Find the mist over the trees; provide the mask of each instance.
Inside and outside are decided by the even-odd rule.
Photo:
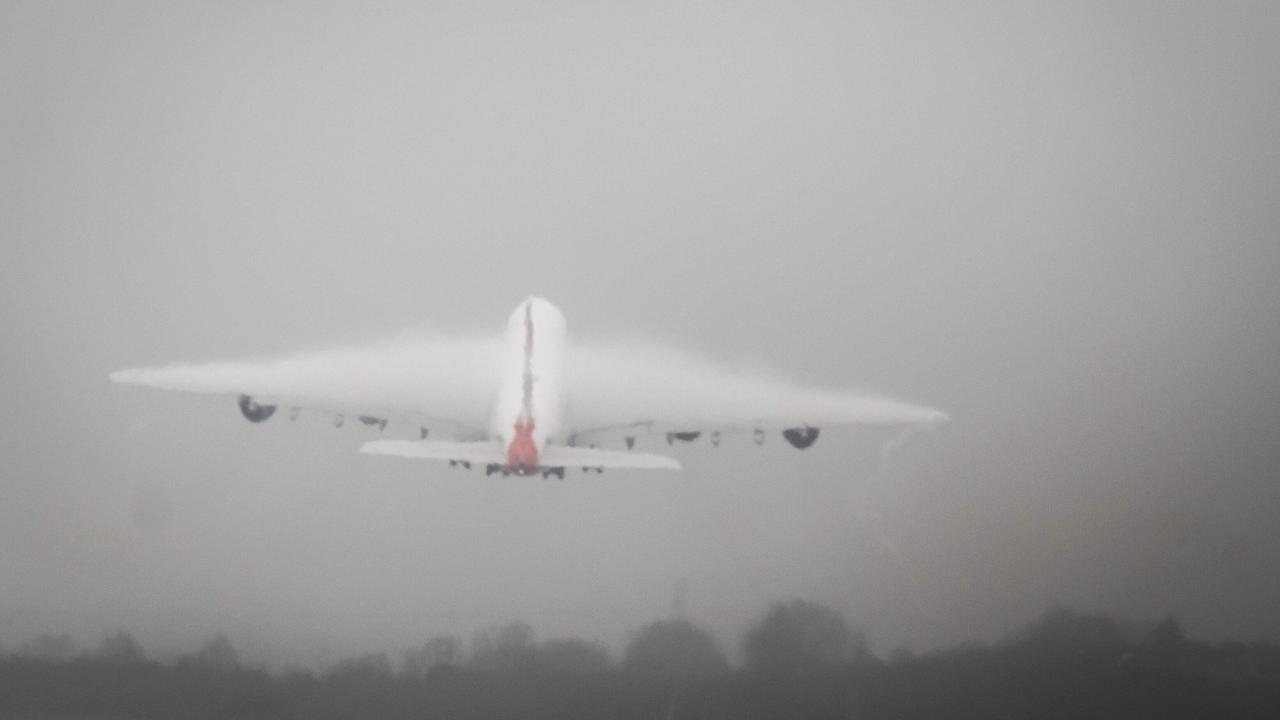
[[[397,660],[381,653],[347,657],[318,672],[294,670],[265,671],[243,662],[225,637],[215,636],[194,651],[161,661],[149,658],[128,633],[111,634],[95,649],[76,651],[65,638],[43,635],[0,657],[0,714],[38,717],[345,718],[380,717],[603,719],[608,718],[975,718],[998,717],[1185,718],[1220,717],[1267,718],[1280,711],[1280,646],[1263,643],[1206,643],[1188,638],[1173,617],[1149,626],[1122,623],[1107,616],[1055,608],[997,644],[972,643],[919,655],[901,649],[883,657],[869,651],[860,631],[849,626],[838,611],[811,601],[793,599],[773,604],[741,638],[741,660],[735,661],[709,632],[683,619],[656,621],[633,635],[619,659],[600,643],[572,637],[537,638],[528,623],[516,621],[475,632],[468,643],[453,635],[432,637]]]

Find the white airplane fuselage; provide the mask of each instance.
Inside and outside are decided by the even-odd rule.
[[[538,470],[543,450],[548,442],[559,443],[564,441],[565,402],[562,381],[566,331],[565,318],[558,308],[544,299],[531,297],[520,304],[510,316],[503,344],[499,390],[489,429],[490,435],[501,442],[505,450],[508,470],[522,475]]]

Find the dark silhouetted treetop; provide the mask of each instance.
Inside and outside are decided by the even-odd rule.
[[[110,663],[121,664],[141,663],[145,661],[145,655],[140,645],[132,635],[126,632],[119,632],[105,637],[97,653],[97,658]]]
[[[478,669],[505,672],[532,670],[534,666],[536,653],[532,630],[526,622],[517,620],[502,626],[478,631],[473,635],[471,665]]]
[[[225,635],[218,634],[204,643],[199,649],[192,653],[178,658],[178,664],[192,666],[217,672],[229,673],[239,670],[241,666],[238,654]]]
[[[838,612],[815,602],[797,599],[774,604],[762,619],[749,630],[742,643],[746,665],[748,671],[788,675],[824,674],[836,671],[867,654],[865,637],[850,630]]]
[[[642,630],[633,638],[624,651],[623,668],[629,672],[652,674],[690,675],[710,675],[726,673],[729,668],[728,661],[710,634],[685,620],[668,620],[654,623]]]
[[[461,641],[454,635],[435,636],[419,647],[411,649],[405,653],[402,669],[404,674],[409,677],[422,677],[433,670],[444,667],[455,667],[463,663],[463,653]]]

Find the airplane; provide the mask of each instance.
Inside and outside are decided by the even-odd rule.
[[[569,343],[563,312],[542,297],[528,297],[511,313],[504,338],[404,338],[385,344],[304,352],[274,360],[172,365],[116,371],[109,376],[113,382],[170,390],[235,396],[243,417],[256,424],[268,420],[284,405],[293,420],[303,408],[331,414],[340,428],[348,415],[382,430],[391,422],[416,426],[417,438],[365,442],[360,452],[404,458],[446,461],[456,467],[484,466],[487,475],[564,477],[566,467],[601,473],[608,468],[680,470],[680,462],[665,455],[632,451],[639,435],[665,435],[668,445],[691,442],[706,434],[716,446],[724,433],[750,433],[758,445],[774,430],[796,449],[810,448],[823,427],[861,425],[931,425],[948,419],[941,411],[876,395],[800,386],[781,380],[735,372],[679,352],[640,344],[600,345]],[[600,448],[609,439],[625,441],[626,451]]]

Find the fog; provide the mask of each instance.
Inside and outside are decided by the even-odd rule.
[[[189,650],[220,631],[252,662],[320,666],[359,651],[395,651],[521,617],[543,637],[588,637],[614,648],[674,605],[727,646],[778,597],[806,597],[840,611],[880,653],[1001,637],[1057,604],[1148,622],[1172,614],[1197,638],[1279,638],[1280,376],[1280,152],[1280,15],[1272,3],[650,4],[636,10],[575,4],[226,5],[6,2],[0,5],[0,349],[0,644],[63,631],[89,646],[110,632],[129,631],[155,656]],[[493,477],[357,453],[378,431],[317,416],[250,425],[229,399],[138,390],[107,381],[120,368],[260,357],[379,342],[409,327],[453,337],[497,334],[512,306],[531,293],[558,303],[574,338],[654,344],[819,387],[867,390],[944,410],[951,421],[905,439],[880,428],[825,432],[809,451],[742,438],[678,448],[683,474],[620,472],[550,481]]]

